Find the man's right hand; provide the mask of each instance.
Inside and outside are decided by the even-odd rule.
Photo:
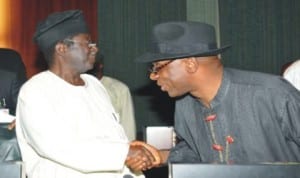
[[[145,142],[137,141],[133,141],[132,143],[131,141],[129,152],[125,163],[131,170],[136,171],[141,171],[146,170],[159,165],[161,163],[161,159],[159,151],[155,148],[150,145],[146,144]]]

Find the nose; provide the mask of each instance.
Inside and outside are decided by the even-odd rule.
[[[157,73],[153,72],[152,71],[149,75],[149,78],[152,80],[157,80],[159,76]]]
[[[93,46],[90,48],[92,52],[96,52],[95,53],[99,51],[98,47],[96,46],[97,45]]]
[[[89,48],[90,53],[96,55],[97,54],[99,50],[97,46],[93,46]]]

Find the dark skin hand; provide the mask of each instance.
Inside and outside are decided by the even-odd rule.
[[[8,130],[13,130],[15,127],[16,120],[13,120],[8,126]]]
[[[154,166],[153,163],[155,160],[155,159],[151,152],[141,145],[130,145],[129,152],[125,163],[131,170],[135,172],[137,171],[141,171],[149,169],[153,167]]]

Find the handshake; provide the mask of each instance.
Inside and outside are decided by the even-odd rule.
[[[126,166],[130,168],[133,172],[140,171],[144,171],[160,165],[165,162],[164,161],[164,153],[158,150],[154,147],[141,141],[134,141],[130,143],[129,154],[128,152],[127,158],[125,162]]]

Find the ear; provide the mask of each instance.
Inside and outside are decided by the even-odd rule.
[[[61,43],[57,43],[55,47],[55,50],[57,54],[63,56],[64,54],[67,50],[67,46],[65,44]]]
[[[197,71],[199,65],[195,57],[190,57],[184,60],[186,71],[190,73],[193,73]]]
[[[104,65],[103,64],[99,64],[99,68],[102,69],[104,68]]]

